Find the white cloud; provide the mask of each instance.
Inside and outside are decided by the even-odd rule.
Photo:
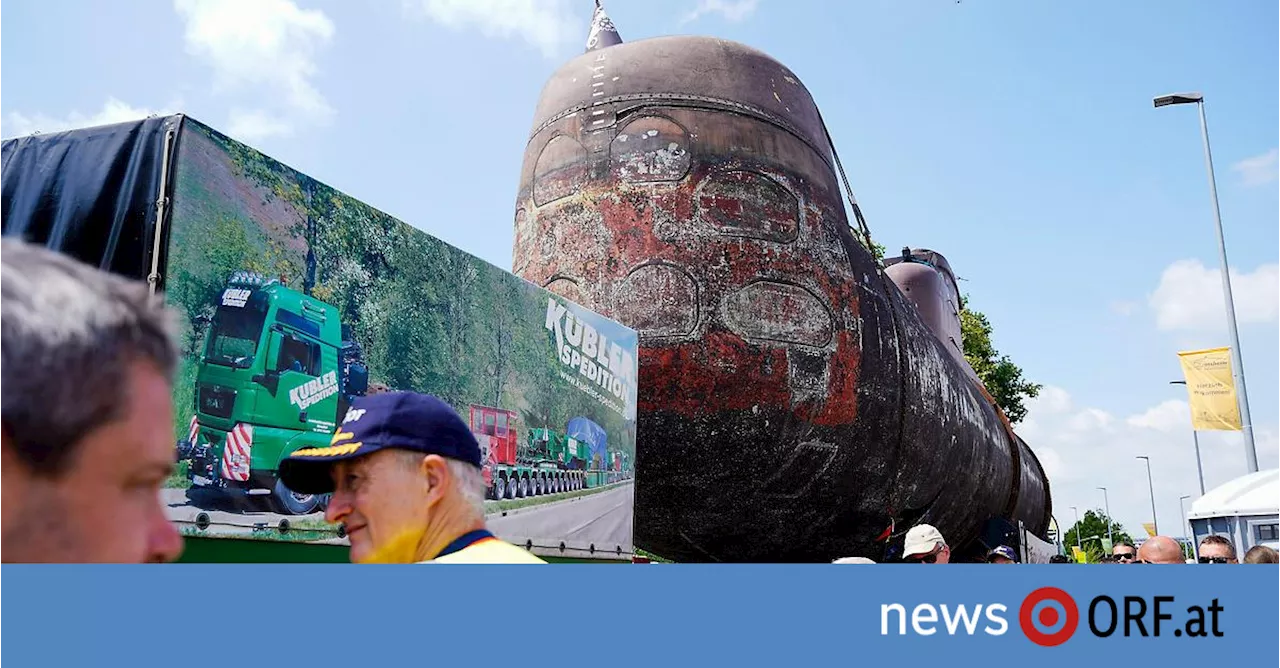
[[[1103,494],[1097,487],[1106,487],[1111,513],[1136,538],[1145,535],[1141,524],[1152,520],[1145,464],[1135,456],[1150,456],[1160,533],[1182,536],[1179,496],[1191,495],[1185,502],[1187,509],[1199,494],[1188,406],[1184,400],[1172,399],[1125,417],[1095,407],[1079,406],[1063,388],[1046,386],[1038,397],[1028,402],[1028,418],[1016,429],[1038,456],[1048,475],[1055,516],[1065,531],[1075,520],[1071,506],[1077,506],[1082,517],[1086,510],[1103,508]],[[1242,434],[1237,432],[1200,432],[1199,437],[1207,490],[1246,473]],[[1260,468],[1273,468],[1280,464],[1280,444],[1275,426],[1257,427],[1255,433]]]
[[[187,52],[204,61],[213,69],[216,89],[244,91],[279,104],[282,110],[269,126],[274,135],[287,134],[291,129],[286,117],[320,125],[329,121],[334,111],[312,81],[317,72],[315,57],[332,39],[335,32],[334,24],[321,10],[302,10],[291,0],[174,0],[174,8],[186,23],[185,40]],[[245,126],[261,130],[269,125],[259,122]],[[258,121],[266,120],[265,112],[255,112]],[[240,121],[248,124],[246,112],[240,112]],[[237,121],[233,111],[232,124]]]
[[[1273,149],[1263,154],[1242,160],[1232,165],[1231,170],[1239,175],[1244,186],[1257,186],[1275,183],[1280,179],[1280,150]]]
[[[1155,313],[1158,328],[1162,330],[1200,330],[1225,328],[1226,311],[1220,272],[1217,268],[1207,268],[1199,260],[1185,259],[1174,262],[1163,271],[1158,288],[1148,296],[1148,303]],[[1280,314],[1280,266],[1274,263],[1259,266],[1253,272],[1241,274],[1235,268],[1230,273],[1236,317],[1238,324],[1275,322]]]
[[[248,110],[236,108],[230,111],[227,134],[241,141],[252,142],[278,136],[288,136],[292,134],[293,128],[288,122],[263,110]]]
[[[1172,433],[1180,430],[1184,432],[1190,428],[1190,408],[1188,402],[1172,399],[1163,402],[1142,413],[1131,416],[1126,419],[1126,424],[1135,427],[1155,430],[1167,433]]]
[[[421,16],[454,30],[476,29],[485,37],[518,38],[539,49],[547,58],[555,57],[562,47],[580,37],[585,40],[591,7],[585,3],[570,3],[566,0],[404,0],[404,5],[411,15]]]
[[[37,132],[50,133],[142,119],[154,115],[168,115],[176,112],[169,106],[158,109],[152,109],[132,106],[113,97],[109,97],[99,111],[88,115],[75,110],[64,117],[54,117],[39,113],[30,116],[17,112],[11,112],[1,133],[4,137],[24,136]]]
[[[740,22],[751,16],[757,7],[759,0],[699,0],[697,7],[682,18],[679,23],[683,25],[694,21],[706,15],[713,13],[719,14],[731,22]]]

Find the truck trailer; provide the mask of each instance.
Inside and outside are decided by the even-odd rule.
[[[591,522],[596,516],[632,511],[633,491],[602,458],[591,462],[591,444],[566,433],[579,422],[607,438],[611,447],[634,457],[637,341],[634,331],[441,241],[251,148],[182,114],[3,140],[3,234],[50,247],[96,267],[144,282],[173,309],[180,357],[173,385],[176,472],[161,491],[171,518],[191,540],[228,540],[246,555],[245,538],[312,545],[344,542],[343,530],[324,521],[325,496],[295,494],[277,476],[280,462],[295,450],[327,445],[354,400],[371,393],[404,390],[436,394],[468,421],[485,451],[486,511],[503,536],[549,558],[626,558],[634,552],[630,522]]]

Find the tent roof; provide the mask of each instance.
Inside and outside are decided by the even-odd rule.
[[[1193,519],[1216,517],[1248,515],[1275,515],[1280,513],[1280,469],[1269,469],[1241,476],[1211,490],[1192,503],[1188,518]]]

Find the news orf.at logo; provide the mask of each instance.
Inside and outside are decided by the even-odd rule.
[[[1222,607],[1215,597],[1209,605],[1178,606],[1173,596],[1111,596],[1104,594],[1094,596],[1083,609],[1064,589],[1046,586],[1033,590],[1018,605],[1018,627],[1032,643],[1045,647],[1060,646],[1072,638],[1084,621],[1090,634],[1097,638],[1125,637],[1186,638],[1222,637],[1226,634],[1220,628]],[[979,634],[1004,637],[1009,628],[1006,614],[1012,607],[995,601],[979,603],[920,603],[909,607],[899,603],[880,605],[880,635],[917,636],[947,635],[972,636]]]
[[[1022,603],[1019,610],[1019,625],[1028,639],[1041,646],[1059,646],[1073,636],[1079,624],[1079,611],[1073,598],[1064,591],[1054,587],[1041,587],[1027,596]]]

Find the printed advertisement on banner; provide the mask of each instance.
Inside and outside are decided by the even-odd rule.
[[[1240,431],[1242,427],[1233,377],[1230,348],[1216,348],[1204,350],[1180,352],[1179,357],[1188,391],[1194,429],[1201,431],[1217,430]]]
[[[178,469],[164,492],[171,518],[189,535],[309,542],[345,543],[341,529],[324,521],[325,496],[294,494],[276,478],[279,462],[296,449],[327,445],[353,399],[370,393],[405,390],[434,394],[452,405],[476,436],[483,452],[487,526],[500,537],[544,555],[628,559],[632,552],[638,338],[634,331],[546,291],[343,194],[189,118],[183,124],[176,166],[166,296],[182,317],[183,360],[175,387]]]

